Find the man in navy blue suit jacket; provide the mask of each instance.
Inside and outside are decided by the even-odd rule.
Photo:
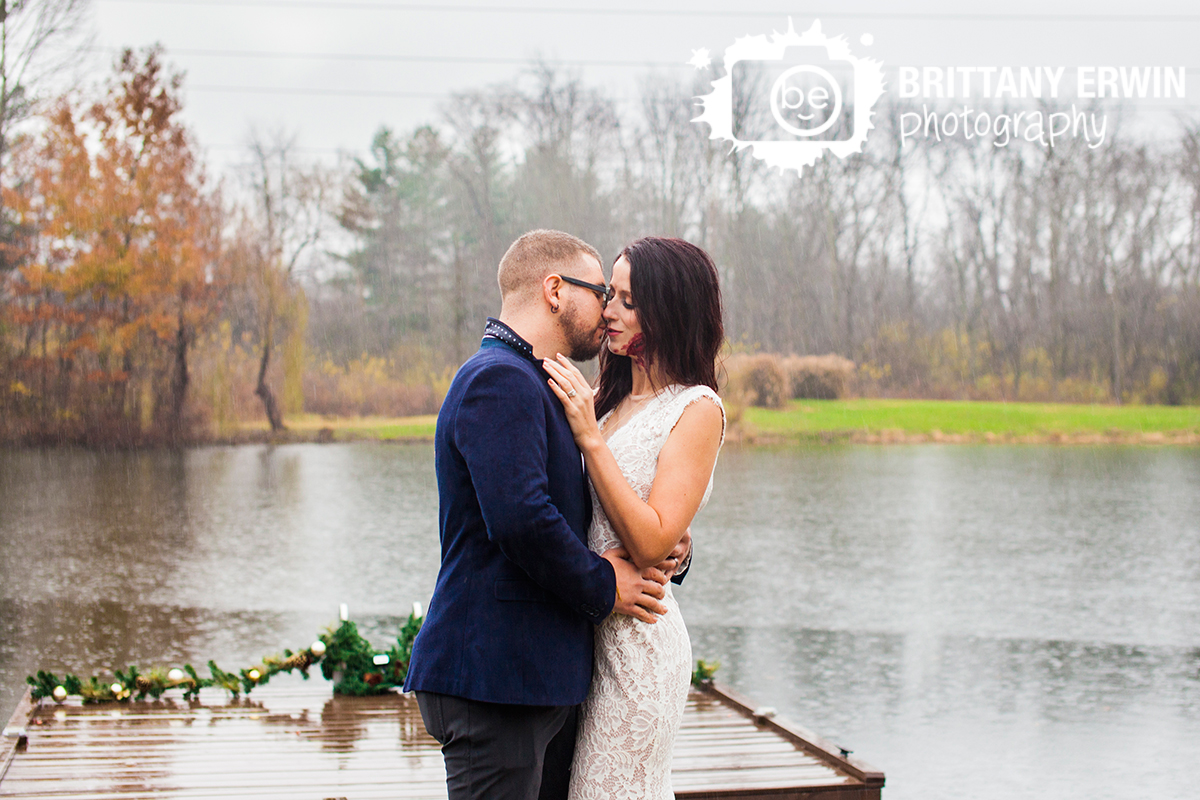
[[[586,547],[592,508],[582,461],[558,398],[550,390],[540,359],[562,353],[581,361],[596,356],[604,334],[602,313],[607,294],[599,254],[582,240],[558,231],[533,231],[516,240],[501,262],[498,275],[502,298],[501,318],[488,320],[480,350],[459,369],[442,405],[435,432],[435,463],[440,499],[441,568],[423,627],[415,642],[405,690],[415,691],[427,729],[443,746],[450,800],[465,798],[565,798],[575,735],[575,709],[586,697],[592,672],[593,628],[611,613],[632,614],[650,623],[661,612],[663,572],[652,569],[642,574],[616,550],[597,556]]]

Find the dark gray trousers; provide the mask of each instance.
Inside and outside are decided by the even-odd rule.
[[[426,729],[441,745],[446,767],[449,800],[566,800],[576,737],[577,706],[528,706],[488,703],[428,692],[417,692],[417,700]]]

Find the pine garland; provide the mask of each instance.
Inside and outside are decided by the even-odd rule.
[[[361,696],[385,693],[403,685],[411,658],[413,643],[424,619],[415,609],[401,629],[395,644],[385,652],[379,652],[359,633],[354,622],[345,619],[337,628],[330,627],[308,648],[295,652],[285,649],[282,654],[264,657],[260,664],[231,673],[224,671],[211,659],[207,663],[211,677],[202,679],[190,663],[170,670],[160,667],[144,672],[132,664],[123,672],[116,669],[113,680],[94,675],[86,681],[68,673],[61,678],[50,672],[42,671],[27,677],[33,699],[38,700],[49,697],[60,703],[70,696],[80,696],[85,703],[142,701],[148,697],[157,699],[170,689],[181,688],[185,700],[196,700],[202,688],[222,688],[235,698],[269,682],[274,675],[298,670],[306,681],[311,665],[319,663],[323,677],[334,682],[333,691],[336,695]],[[710,683],[721,663],[698,660],[691,681],[698,686]]]
[[[26,677],[34,700],[49,697],[60,703],[70,696],[79,696],[85,703],[142,701],[148,697],[157,699],[170,689],[182,688],[184,700],[195,700],[203,688],[222,688],[235,698],[267,683],[277,673],[299,671],[307,681],[309,668],[318,662],[325,679],[334,681],[334,694],[358,696],[384,693],[403,685],[411,657],[413,642],[424,619],[415,608],[401,629],[395,644],[385,652],[378,651],[360,635],[354,622],[345,619],[337,628],[331,627],[306,649],[264,657],[260,664],[231,673],[223,670],[211,659],[207,663],[211,677],[202,678],[190,663],[173,669],[157,667],[144,672],[132,664],[124,671],[116,670],[112,679],[93,676],[85,681],[70,673],[60,678],[53,673],[39,670],[36,675]]]
[[[713,678],[720,666],[720,662],[707,662],[703,660],[697,660],[695,669],[693,671],[691,681],[692,685],[699,687],[709,685],[713,682]]]

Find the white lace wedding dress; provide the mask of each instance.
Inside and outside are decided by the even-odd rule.
[[[691,674],[691,650],[688,634],[669,584],[663,601],[669,612],[652,625],[627,616],[613,614],[598,627],[595,639],[594,673],[589,695],[581,710],[569,795],[572,800],[673,800],[670,772],[673,744],[683,715]],[[659,452],[687,406],[706,398],[724,411],[718,396],[706,386],[665,388],[608,438],[608,445],[627,481],[643,501],[647,500],[655,477]],[[589,532],[589,548],[598,554],[621,545],[593,489],[593,518]],[[707,502],[712,486],[711,476],[700,508]],[[602,430],[608,414],[600,421]]]

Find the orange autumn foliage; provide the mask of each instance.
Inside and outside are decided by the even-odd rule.
[[[17,271],[8,278],[4,301],[12,360],[10,369],[23,392],[7,392],[12,418],[20,418],[33,439],[141,441],[150,438],[177,440],[187,434],[189,352],[197,336],[214,323],[227,279],[221,256],[221,206],[207,186],[189,135],[179,118],[181,76],[166,73],[155,48],[139,59],[130,50],[121,54],[115,77],[103,99],[88,105],[66,97],[47,113],[43,132],[22,142],[14,152],[14,186],[3,188],[3,201],[18,228],[29,233],[18,241]]]

